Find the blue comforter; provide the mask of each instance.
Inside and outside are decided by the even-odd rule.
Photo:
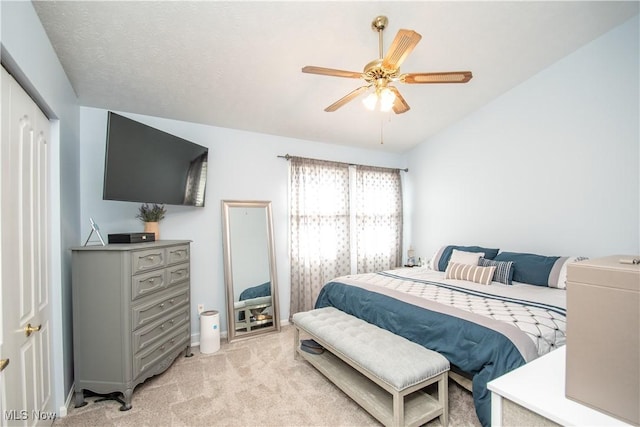
[[[387,295],[336,281],[332,281],[323,287],[316,302],[316,308],[331,306],[376,325],[440,353],[461,370],[473,376],[473,396],[477,415],[483,426],[491,426],[491,397],[486,383],[528,362],[515,344],[503,333],[455,315],[429,310]]]
[[[271,295],[271,282],[267,282],[260,285],[254,286],[246,289],[240,294],[239,299],[241,301],[249,299]]]

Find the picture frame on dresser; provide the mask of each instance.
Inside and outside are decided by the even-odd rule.
[[[90,217],[91,231],[86,240],[83,246],[87,246],[92,241],[90,240],[95,232],[96,236],[99,240],[99,244],[103,246],[107,245],[106,244],[100,232],[100,230],[98,224],[94,221],[92,217]],[[93,242],[97,244],[98,242]]]

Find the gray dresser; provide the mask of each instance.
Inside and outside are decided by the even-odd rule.
[[[164,372],[181,352],[190,357],[190,241],[158,241],[149,243],[78,247],[72,248],[73,336],[74,344],[75,407],[85,405],[84,396],[85,390],[100,394],[123,393],[122,411],[130,409],[132,394],[135,387],[150,377]]]

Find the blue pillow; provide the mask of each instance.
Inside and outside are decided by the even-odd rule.
[[[467,252],[484,253],[484,259],[491,259],[495,258],[499,251],[499,249],[493,249],[485,248],[477,246],[457,246],[451,245],[442,248],[435,256],[433,265],[436,266],[438,271],[445,271],[454,249]]]
[[[480,258],[478,264],[480,266],[490,267],[495,265],[496,269],[493,280],[508,285],[512,285],[512,280],[514,272],[514,262],[510,261],[503,261],[489,260],[484,258]]]
[[[550,286],[556,276],[556,280],[563,263],[566,261],[566,257],[552,256],[545,256],[526,253],[502,252],[493,259],[496,261],[514,261],[514,266],[513,281],[540,286]]]

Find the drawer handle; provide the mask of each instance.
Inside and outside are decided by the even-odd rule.
[[[159,308],[163,309],[165,304],[163,303],[162,302],[159,306]]]
[[[170,323],[173,325],[175,321],[173,319],[169,321],[171,322]]]
[[[165,324],[162,324],[160,327],[160,329],[164,329],[165,328]]]
[[[176,343],[175,342],[175,339],[173,339],[169,342],[172,344]]]
[[[164,345],[160,347],[160,350],[163,351],[165,350],[166,346]]]
[[[172,299],[168,302],[171,304],[173,304],[175,300],[173,299]]]

